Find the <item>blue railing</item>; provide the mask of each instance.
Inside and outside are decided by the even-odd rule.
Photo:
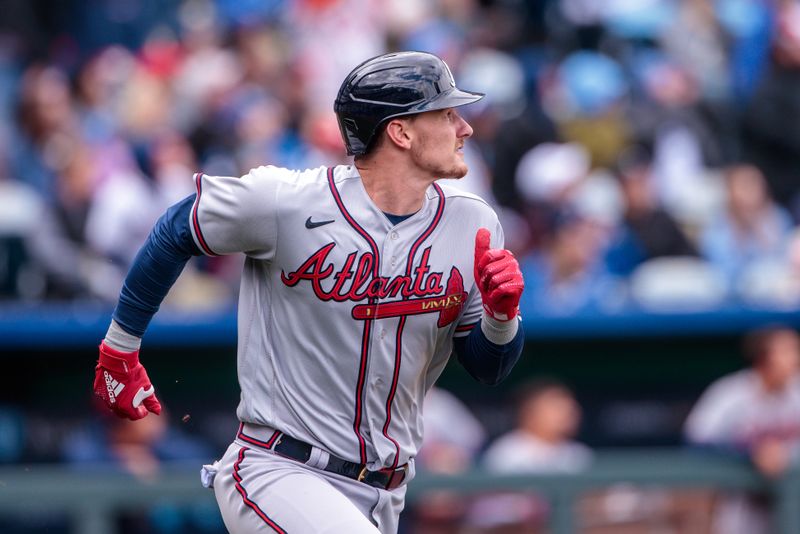
[[[800,328],[800,310],[775,310],[751,309],[731,306],[719,310],[687,313],[676,312],[662,313],[628,310],[613,314],[585,313],[570,316],[548,317],[523,314],[526,334],[531,339],[584,338],[615,338],[657,336],[725,335],[738,333],[764,324],[779,323]],[[112,307],[83,303],[29,305],[15,304],[0,305],[0,350],[20,348],[73,348],[95,345],[105,332],[112,312]],[[194,313],[163,310],[156,315],[145,336],[149,344],[165,346],[190,346],[231,345],[236,343],[236,315],[234,310],[228,309],[211,313]]]

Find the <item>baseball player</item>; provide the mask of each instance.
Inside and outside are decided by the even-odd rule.
[[[453,353],[478,381],[495,385],[507,375],[521,354],[524,337],[517,310],[524,283],[516,259],[503,248],[503,231],[493,210],[482,199],[436,182],[440,178],[462,178],[467,172],[461,149],[473,130],[456,109],[484,96],[458,89],[445,62],[430,53],[406,52],[375,57],[359,65],[344,80],[334,105],[345,144],[355,164],[301,171],[265,166],[238,178],[195,175],[196,194],[171,207],[156,224],[127,276],[97,363],[94,391],[120,416],[136,419],[161,411],[154,388],[138,358],[140,340],[159,304],[191,255],[245,253],[238,313],[239,430],[221,460],[203,470],[204,484],[213,487],[226,527],[233,533],[276,532],[395,532],[423,432],[422,401]]]
[[[752,366],[719,378],[706,389],[688,416],[684,428],[685,437],[689,443],[722,453],[749,457],[756,469],[767,477],[777,478],[796,465],[800,455],[800,336],[794,329],[778,325],[772,325],[749,332],[744,338],[743,349]],[[775,530],[770,523],[770,511],[763,498],[729,490],[716,503],[711,532],[715,534],[766,534]]]

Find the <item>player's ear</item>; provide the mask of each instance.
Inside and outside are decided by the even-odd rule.
[[[411,149],[412,132],[410,130],[410,121],[401,118],[397,118],[389,121],[386,126],[385,133],[389,141],[399,148],[406,149]]]

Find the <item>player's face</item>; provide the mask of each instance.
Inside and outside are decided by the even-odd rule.
[[[419,114],[414,119],[412,128],[415,133],[411,148],[411,156],[415,164],[422,170],[434,178],[461,178],[466,175],[468,168],[464,161],[463,149],[466,139],[472,135],[473,129],[458,113],[453,107],[447,109],[432,111]]]
[[[770,389],[782,389],[797,377],[800,366],[800,338],[792,331],[787,330],[776,333],[769,343],[769,347],[762,364],[761,375]]]

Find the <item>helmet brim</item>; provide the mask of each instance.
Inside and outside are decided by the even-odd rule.
[[[486,94],[462,90],[458,88],[453,88],[452,90],[441,94],[440,96],[421,105],[410,113],[415,113],[438,110],[449,108],[457,107],[473,103],[483,98]]]

